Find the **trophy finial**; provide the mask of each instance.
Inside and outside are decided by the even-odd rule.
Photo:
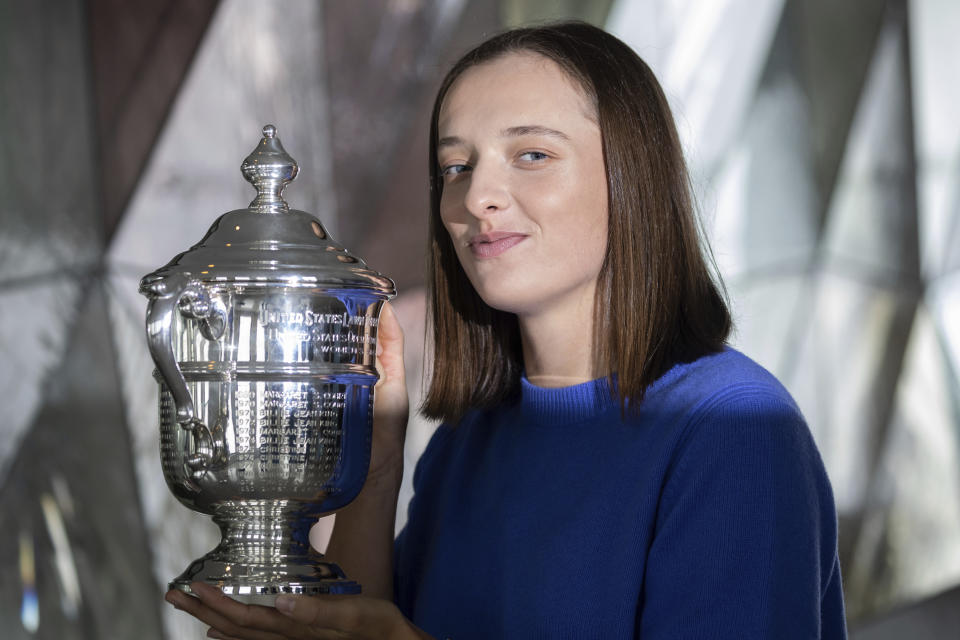
[[[281,195],[286,185],[296,177],[299,169],[298,164],[285,150],[277,134],[276,126],[267,123],[262,130],[263,138],[254,150],[243,162],[241,168],[243,175],[257,190],[257,197],[250,203],[249,208],[260,213],[279,213],[289,211],[289,206],[284,200]]]

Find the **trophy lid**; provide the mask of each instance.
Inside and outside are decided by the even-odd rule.
[[[185,276],[189,279],[212,283],[282,283],[340,289],[365,289],[376,297],[391,298],[396,295],[395,285],[390,279],[371,269],[364,262],[330,237],[320,221],[311,214],[290,208],[281,195],[285,186],[295,178],[299,169],[297,163],[283,148],[274,125],[267,125],[262,129],[263,136],[256,148],[241,164],[244,177],[257,189],[257,195],[247,208],[230,211],[220,216],[199,243],[175,257],[167,264],[142,279],[140,289],[146,293],[154,283],[174,275]]]

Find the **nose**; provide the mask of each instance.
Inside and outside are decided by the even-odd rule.
[[[509,205],[509,193],[507,186],[506,177],[501,169],[491,162],[482,163],[478,161],[470,171],[469,184],[464,197],[464,204],[467,210],[475,216],[483,216],[501,211]]]

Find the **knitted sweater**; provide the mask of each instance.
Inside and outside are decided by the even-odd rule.
[[[676,366],[650,387],[638,411],[623,418],[603,379],[565,388],[539,388],[522,379],[517,401],[493,410],[471,413],[456,427],[440,426],[416,468],[408,522],[395,543],[396,604],[416,624],[437,638],[468,639],[596,638],[691,639],[838,639],[846,637],[837,542],[837,520],[830,484],[813,439],[795,403],[771,374],[733,349]]]

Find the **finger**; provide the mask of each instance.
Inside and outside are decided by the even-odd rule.
[[[336,611],[328,605],[334,598],[313,597],[309,598],[290,596],[278,596],[275,602],[275,608],[281,613],[300,623],[316,629],[340,629],[339,625],[335,626],[332,620]]]
[[[382,364],[388,375],[402,377],[403,373],[403,363],[404,333],[393,307],[389,303],[385,303],[380,315],[377,334],[377,358]]]
[[[409,411],[408,390],[406,384],[404,362],[404,341],[403,332],[392,306],[386,303],[380,315],[380,322],[378,326],[378,353],[375,364],[379,378],[376,385],[375,407],[375,415],[381,418],[397,419],[405,426]]]
[[[190,586],[197,596],[191,596],[179,590],[170,590],[164,598],[178,609],[186,612],[225,635],[245,640],[284,640],[287,631],[294,627],[289,620],[271,608],[244,605],[229,598],[217,589],[204,584],[195,583]],[[258,615],[254,610],[263,610],[264,614],[272,613],[275,620],[273,625],[245,628],[244,620],[254,620],[263,625],[263,615]],[[217,592],[222,599],[213,600],[211,590]]]
[[[220,614],[227,620],[235,625],[235,630],[222,627],[218,628],[223,632],[236,635],[238,631],[249,634],[254,631],[266,632],[266,636],[272,640],[279,637],[286,637],[302,630],[297,628],[289,619],[282,615],[273,607],[256,605],[250,605],[239,602],[223,593],[219,588],[202,582],[194,582],[191,587],[203,603],[213,611]],[[252,634],[252,637],[261,638],[263,634],[258,635]]]
[[[274,604],[277,610],[309,628],[313,631],[327,630],[338,631],[345,635],[374,638],[389,637],[389,631],[403,621],[402,615],[393,604],[383,600],[360,596],[325,596],[321,597],[279,596]]]
[[[380,318],[378,325],[378,336],[382,335],[387,342],[392,344],[398,342],[402,346],[404,338],[404,334],[393,306],[389,302],[385,302],[381,311]]]

